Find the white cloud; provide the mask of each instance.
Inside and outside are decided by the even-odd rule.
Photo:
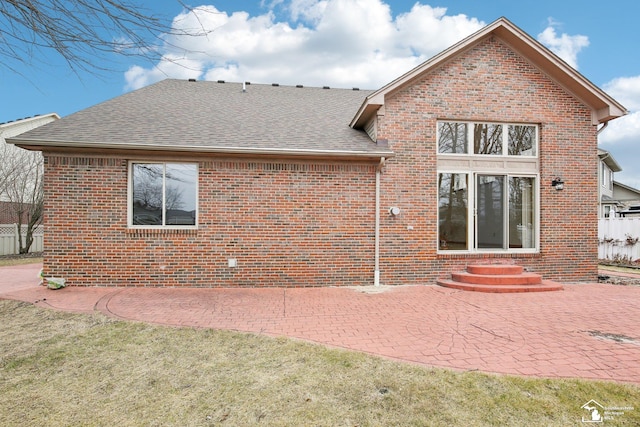
[[[555,28],[558,24],[550,18],[549,25],[542,33],[538,34],[537,39],[557,55],[574,68],[578,69],[577,55],[581,50],[589,45],[589,40],[587,36],[581,35],[573,35],[573,36],[563,33],[558,36]]]
[[[640,111],[640,76],[636,76],[634,77],[622,77],[616,78],[609,82],[603,85],[603,89],[621,103],[628,109],[634,111]]]
[[[640,76],[616,78],[602,86],[604,90],[627,108],[631,113],[612,121],[608,127],[599,135],[599,142],[601,147],[611,152],[622,168],[622,172],[616,174],[615,179],[636,188],[640,188],[640,142]]]
[[[635,139],[636,143],[640,145],[640,111],[637,111],[612,121],[606,129],[602,133],[600,137],[600,142],[604,144],[614,144],[620,141],[631,139]]]
[[[325,0],[291,0],[289,7],[292,21],[299,21],[299,20],[310,23],[316,23],[320,21],[323,15],[328,2]]]
[[[379,88],[485,25],[481,20],[463,15],[446,15],[446,9],[417,3],[408,12],[399,14],[394,18],[389,5],[380,0],[264,0],[261,5],[286,11],[289,21],[277,21],[275,12],[269,12],[256,16],[240,11],[230,13],[218,10],[213,6],[202,6],[174,17],[173,26],[176,32],[213,31],[202,37],[166,35],[162,59],[152,69],[133,65],[125,74],[128,89],[139,88],[168,77],[184,79],[191,78],[262,83],[301,84],[315,86]],[[617,78],[604,85],[604,89],[632,112],[628,116],[612,121],[599,137],[600,145],[611,152],[625,170],[615,178],[640,189],[640,171],[634,170],[640,162],[640,82],[640,76]],[[550,19],[548,27],[538,35],[538,39],[572,66],[577,69],[577,57],[581,50],[589,45],[588,37],[581,35],[557,34],[558,23]]]
[[[125,74],[128,89],[135,89],[167,77],[178,78],[203,78],[208,80],[249,81],[261,83],[301,84],[315,86],[377,88],[389,82],[485,25],[479,20],[462,15],[448,16],[445,9],[416,3],[410,11],[393,18],[389,5],[380,0],[292,0],[285,6],[290,15],[291,22],[278,22],[271,11],[255,17],[243,12],[226,13],[218,10],[213,6],[201,6],[188,13],[177,15],[172,24],[177,31],[214,30],[205,37],[166,35],[163,50],[164,59],[151,68],[132,66]],[[270,5],[282,7],[281,1],[272,1]]]

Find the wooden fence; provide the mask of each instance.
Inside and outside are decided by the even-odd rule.
[[[640,259],[640,218],[600,218],[598,225],[599,251],[599,258],[603,259],[627,261],[634,261]]]
[[[11,255],[19,253],[18,228],[18,224],[0,224],[0,255]],[[30,248],[30,252],[43,252],[43,226],[38,226],[33,233],[33,243]],[[22,229],[22,233],[23,243],[27,227],[23,224]]]

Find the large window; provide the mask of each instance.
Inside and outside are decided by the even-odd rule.
[[[438,122],[438,249],[442,251],[537,251],[538,227],[537,179],[538,173],[538,126],[525,124],[460,122],[454,121]]]
[[[130,180],[130,226],[168,227],[196,226],[197,188],[197,165],[192,163],[131,163]]]
[[[534,249],[536,245],[535,177],[488,174],[439,173],[439,250],[489,250]],[[472,209],[467,208],[470,199],[472,203]],[[467,186],[468,180],[472,180],[473,185]]]

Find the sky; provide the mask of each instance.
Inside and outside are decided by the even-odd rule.
[[[40,51],[18,63],[9,63],[14,69],[0,65],[0,123],[55,111],[62,117],[165,78],[195,78],[201,80],[249,81],[255,83],[376,89],[391,81],[475,31],[503,16],[545,45],[627,108],[629,114],[613,121],[599,136],[600,147],[611,152],[623,170],[614,177],[617,181],[640,189],[640,41],[640,27],[637,23],[640,5],[636,0],[618,0],[608,3],[579,0],[495,0],[491,1],[469,0],[412,1],[394,0],[339,0],[185,1],[194,11],[188,14],[178,0],[134,0],[146,9],[162,16],[176,29],[212,30],[205,37],[185,37],[164,35],[154,49],[163,58],[154,62],[138,57],[102,56],[94,64],[105,71],[72,70],[54,52]]]

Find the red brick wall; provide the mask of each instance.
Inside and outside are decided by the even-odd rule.
[[[46,168],[45,179],[45,275],[66,278],[70,285],[110,286],[190,286],[207,287],[230,286],[317,286],[372,285],[374,273],[375,165],[358,163],[301,162],[269,162],[215,159],[199,160],[199,225],[197,230],[135,230],[127,228],[127,158],[67,157],[61,154],[45,153]],[[228,268],[229,258],[237,259],[237,268]]]
[[[387,139],[396,156],[388,161],[382,173],[382,207],[399,206],[402,211],[398,217],[382,214],[381,281],[386,284],[421,284],[433,282],[437,277],[447,277],[451,270],[473,262],[497,262],[518,263],[549,278],[570,282],[595,281],[597,274],[597,211],[598,201],[596,128],[591,123],[591,111],[496,38],[489,38],[424,76],[422,81],[385,99],[385,114],[378,119],[378,138]],[[540,250],[539,254],[503,255],[489,255],[437,254],[437,164],[436,123],[440,119],[491,122],[519,122],[540,124],[539,154],[540,168]],[[559,192],[551,187],[551,182],[558,175],[565,181],[565,189]]]
[[[432,71],[415,85],[388,97],[377,130],[378,139],[387,139],[396,156],[388,160],[382,175],[381,284],[428,284],[471,262],[498,262],[519,263],[550,278],[568,282],[595,281],[597,272],[597,140],[589,109],[499,41],[490,38]],[[199,159],[199,230],[183,231],[144,231],[127,229],[127,158],[71,157],[47,152],[45,180],[45,275],[65,277],[71,285],[131,286],[293,286],[366,285],[373,282],[374,252],[375,164],[350,163]],[[540,124],[540,253],[519,255],[437,254],[437,167],[436,124],[438,119]],[[565,191],[557,191],[549,185],[557,175],[565,179]],[[402,208],[397,218],[386,213],[391,205]],[[237,259],[238,268],[228,268],[228,259]]]

